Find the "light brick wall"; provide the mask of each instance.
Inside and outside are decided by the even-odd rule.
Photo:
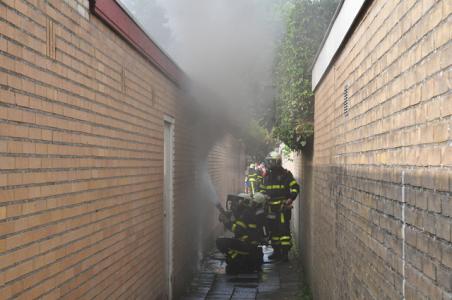
[[[282,163],[283,163],[283,167],[291,171],[291,172],[299,184],[302,180],[302,157],[300,154],[291,152],[289,155],[283,154],[283,158]],[[293,205],[292,214],[291,227],[292,233],[296,241],[299,242],[300,240],[300,230],[301,230],[299,222],[300,218],[299,214],[301,202],[300,199],[301,194],[296,200]]]
[[[305,261],[315,299],[401,299],[403,292],[403,277],[406,281],[405,295],[407,299],[452,299],[452,247],[451,238],[452,216],[451,208],[452,198],[452,60],[451,1],[394,1],[374,0],[330,69],[316,90],[315,99],[314,187],[312,197],[305,199],[310,220],[300,222],[312,233],[304,243],[307,248]],[[345,85],[349,86],[350,113],[346,117],[343,110]],[[402,236],[403,212],[405,216],[405,240]],[[405,267],[401,260],[405,251]]]
[[[74,4],[87,8],[86,1],[5,0],[0,3],[0,299],[31,299],[44,295],[49,298],[145,298],[157,299],[163,295],[164,279],[163,252],[163,116],[167,113],[175,118],[175,276],[176,288],[182,287],[197,261],[192,261],[197,227],[189,226],[197,214],[192,205],[195,182],[196,146],[193,141],[193,102],[179,89],[138,53],[95,17],[81,14]],[[240,161],[240,148],[230,136],[220,141],[217,147],[236,150],[213,155],[213,165]],[[227,191],[236,188],[240,176],[228,168],[228,176],[218,179],[217,184]],[[209,236],[214,224],[209,220],[202,224]]]
[[[312,164],[312,145],[310,140],[307,146],[302,153],[291,153],[291,159],[284,158],[283,165],[286,169],[290,170],[301,187],[299,195],[295,202],[292,211],[292,217],[291,224],[292,234],[295,240],[295,246],[299,252],[302,262],[305,267],[311,265],[312,253],[311,254],[312,235],[313,225],[312,227],[313,217],[311,214],[313,202],[309,200],[312,199],[312,183],[313,179]],[[305,268],[303,273],[306,279],[310,279],[312,270],[308,268]]]

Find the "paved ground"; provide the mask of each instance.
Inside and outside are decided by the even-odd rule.
[[[302,283],[301,271],[297,262],[296,254],[291,253],[289,262],[285,262],[269,263],[267,256],[272,253],[271,248],[264,248],[264,252],[265,262],[263,266],[263,271],[259,273],[235,275],[225,275],[225,262],[222,254],[217,252],[212,253],[204,262],[200,272],[195,277],[191,285],[190,292],[182,300],[220,300],[251,299],[266,300],[299,299],[306,300],[311,299]]]

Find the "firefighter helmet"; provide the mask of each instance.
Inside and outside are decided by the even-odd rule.
[[[281,156],[278,152],[274,151],[270,152],[265,159],[265,162],[266,166],[270,169],[282,165],[282,161]]]
[[[265,202],[268,198],[268,196],[259,192],[256,192],[253,197],[252,201],[257,204],[260,205],[260,204],[264,204]]]

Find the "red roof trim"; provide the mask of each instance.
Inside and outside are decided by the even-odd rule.
[[[111,27],[127,41],[131,44],[143,55],[148,59],[171,80],[180,86],[185,76],[183,72],[152,40],[129,15],[115,0],[90,0],[90,4],[91,12]]]

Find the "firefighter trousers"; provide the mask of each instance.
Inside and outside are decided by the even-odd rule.
[[[272,247],[276,252],[280,252],[283,254],[287,254],[292,246],[292,242],[290,230],[291,211],[290,209],[280,208],[282,209],[275,210],[269,213],[267,221],[267,227],[269,234],[269,238],[271,242]]]

